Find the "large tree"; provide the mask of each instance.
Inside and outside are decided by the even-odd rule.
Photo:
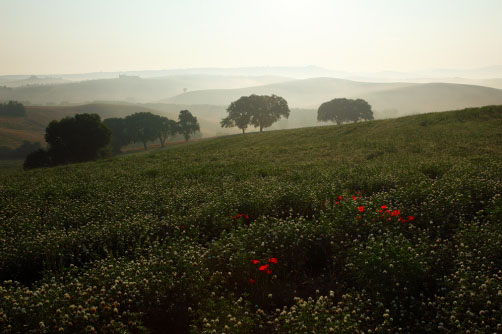
[[[192,133],[193,134],[198,131],[200,131],[200,127],[196,117],[191,114],[188,110],[181,110],[178,117],[179,121],[178,120],[179,131],[184,137],[187,143]]]
[[[128,116],[125,118],[127,130],[126,130],[130,137],[133,142],[142,142],[144,146],[144,150],[147,150],[147,143],[154,140],[158,138],[159,132],[158,116],[153,114],[149,112],[139,112]]]
[[[111,142],[112,146],[112,150],[114,154],[120,153],[122,147],[128,145],[131,141],[131,137],[127,130],[126,120],[122,118],[108,118],[102,122],[111,129],[112,133],[112,138]]]
[[[228,115],[226,118],[222,119],[220,123],[222,127],[228,128],[237,126],[241,130],[244,135],[245,131],[250,123],[253,107],[250,97],[243,96],[236,101],[232,102],[227,109]]]
[[[78,114],[73,117],[66,117],[59,121],[53,120],[46,129],[45,139],[49,146],[49,154],[53,163],[56,164],[87,161],[97,158],[100,150],[110,143],[111,135],[111,130],[101,122],[100,116],[96,114]]]
[[[179,131],[178,123],[176,121],[168,119],[167,117],[158,116],[158,137],[162,148],[163,146],[164,148],[164,144],[166,140],[167,140],[169,136],[175,136]]]
[[[318,110],[318,121],[331,121],[336,122],[337,125],[347,122],[356,122],[362,120],[373,120],[373,113],[369,104],[364,99],[355,99],[357,100],[342,98],[338,98],[322,104]]]
[[[269,96],[265,95],[260,96],[258,95],[249,95],[251,109],[251,113],[250,124],[256,127],[260,127],[260,132],[262,132],[264,128],[270,127],[274,123],[282,117],[289,118],[290,111],[287,102],[284,98],[274,95]]]

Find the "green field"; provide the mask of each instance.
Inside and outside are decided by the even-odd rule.
[[[467,333],[502,333],[502,105],[345,125],[265,132],[223,137],[92,162],[23,172],[15,163],[0,169],[0,282],[0,333],[133,333],[142,332],[165,333]]]

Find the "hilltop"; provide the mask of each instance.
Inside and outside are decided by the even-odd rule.
[[[361,98],[366,100],[372,105],[377,117],[382,118],[401,116],[412,114],[468,107],[475,107],[486,105],[502,103],[502,90],[498,89],[471,85],[444,83],[379,83],[361,82],[330,78],[314,78],[239,89],[215,89],[189,92],[164,100],[169,103],[226,105],[242,96],[253,94],[264,95],[274,94],[284,97],[290,106],[301,108],[317,109],[319,105],[334,98]]]

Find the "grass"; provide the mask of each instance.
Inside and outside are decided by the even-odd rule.
[[[501,223],[502,203],[502,107],[498,106],[344,125],[228,136],[92,162],[24,172],[11,168],[0,169],[0,281],[0,327],[2,332],[164,332],[167,327],[176,333],[277,333],[434,332],[457,333],[469,330],[490,333],[501,330],[502,306],[502,229]]]

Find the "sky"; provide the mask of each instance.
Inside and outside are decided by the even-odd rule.
[[[56,74],[208,67],[289,66],[315,65],[331,69],[355,72],[412,71],[439,68],[467,69],[502,64],[502,0],[242,0],[0,0],[0,75],[19,74]]]

